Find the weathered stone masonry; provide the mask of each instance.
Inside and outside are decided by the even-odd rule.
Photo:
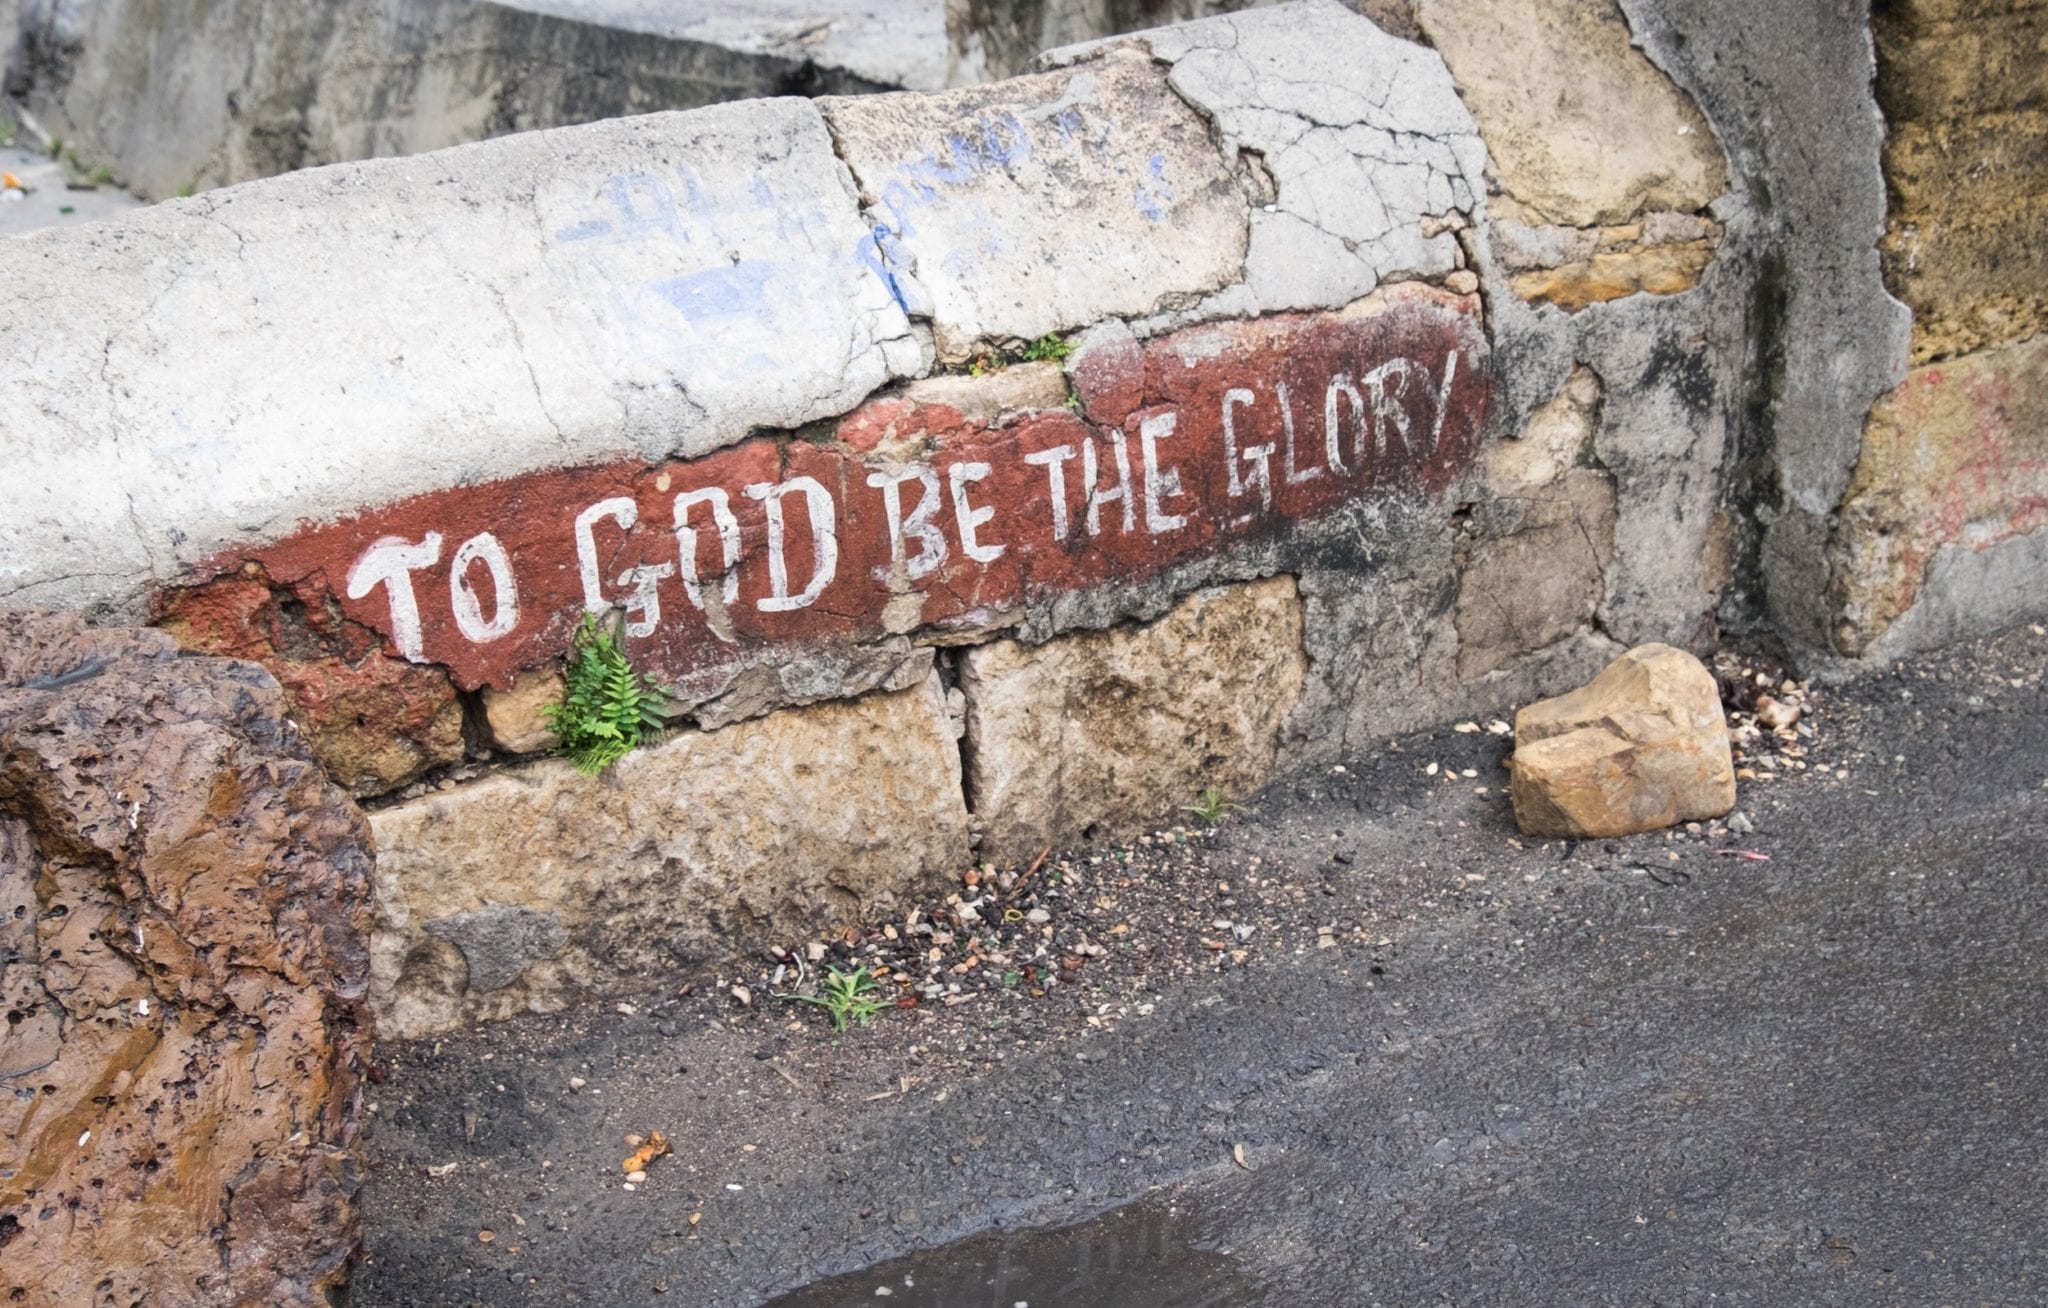
[[[1712,541],[1728,411],[1709,344],[1733,327],[1711,252],[1741,230],[1741,208],[1701,213],[1722,181],[1710,153],[1616,177],[1587,211],[1542,208],[1558,170],[1517,186],[1513,223],[1492,217],[1486,147],[1440,56],[1327,4],[1240,15],[1063,53],[1016,82],[934,95],[734,106],[504,140],[451,153],[301,174],[159,207],[118,232],[36,238],[2,324],[60,296],[71,309],[58,330],[0,325],[0,352],[25,380],[19,494],[0,530],[10,600],[148,612],[186,646],[262,660],[286,687],[316,755],[374,808],[380,854],[372,990],[388,1033],[406,1035],[634,986],[666,969],[877,912],[975,857],[1025,860],[1050,843],[1124,835],[1216,784],[1233,793],[1450,712],[1499,707],[1582,678],[1630,639],[1700,640],[1716,601]],[[618,611],[634,660],[677,687],[686,728],[594,781],[530,752],[570,628],[590,608]],[[1698,112],[1620,38],[1587,67],[1534,61],[1537,76],[1606,78],[1674,123]],[[1614,269],[1676,237],[1704,244],[1676,278]],[[80,430],[117,444],[147,432],[153,463],[110,461]],[[1066,337],[1064,360],[1000,364],[1049,334]]]
[[[372,990],[389,1032],[410,1035],[634,985],[667,968],[879,912],[971,858],[1028,859],[1048,844],[1129,833],[1215,783],[1234,793],[1457,713],[1494,712],[1584,679],[1630,643],[1710,644],[1720,622],[1770,616],[1797,640],[1896,609],[1924,631],[1981,543],[2026,530],[2023,339],[1904,381],[1906,320],[1878,277],[1882,183],[1861,20],[1645,0],[1544,0],[1544,4],[1414,5],[1396,38],[1332,3],[1263,9],[1055,53],[1027,78],[943,94],[737,105],[511,138],[436,155],[317,170],[164,205],[120,227],[21,241],[0,318],[13,479],[0,520],[0,589],[7,601],[153,618],[187,647],[259,659],[277,675],[318,758],[371,806],[380,847]],[[589,607],[616,612],[635,661],[679,687],[683,729],[594,781],[535,753],[567,633]],[[1843,146],[1796,165],[1767,122],[1786,105],[1844,127]],[[1968,396],[1953,481],[1930,481],[1919,434]]]

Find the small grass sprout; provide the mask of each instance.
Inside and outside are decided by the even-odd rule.
[[[1238,811],[1240,806],[1229,799],[1226,793],[1217,786],[1211,785],[1202,790],[1195,803],[1184,807],[1186,811],[1210,826],[1216,826]]]
[[[559,738],[561,750],[583,774],[594,776],[665,729],[670,715],[668,689],[633,669],[611,633],[587,612],[572,641],[567,663],[565,697],[546,711],[549,726]]]
[[[825,1008],[836,1031],[843,1032],[850,1022],[863,1026],[889,1005],[876,996],[878,985],[867,966],[849,972],[834,968],[828,969],[821,980],[821,993],[815,996],[784,993],[774,997],[787,1001],[809,1003]]]

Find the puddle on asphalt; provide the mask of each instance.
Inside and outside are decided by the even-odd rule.
[[[1256,1303],[1252,1288],[1226,1254],[1201,1242],[1198,1218],[1183,1201],[1177,1204],[1162,1194],[1153,1194],[1085,1222],[1063,1228],[987,1232],[851,1274],[816,1283],[773,1301],[767,1308],[1009,1308],[1219,1308]]]

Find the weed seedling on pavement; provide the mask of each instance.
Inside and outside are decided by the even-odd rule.
[[[1210,826],[1218,825],[1229,816],[1237,811],[1239,806],[1230,800],[1220,788],[1212,785],[1205,788],[1194,804],[1185,806],[1185,810]]]
[[[825,1008],[830,1016],[835,1031],[844,1031],[850,1021],[863,1026],[888,1005],[874,995],[878,987],[868,968],[864,966],[848,973],[833,967],[827,971],[821,982],[821,995],[777,994],[777,998],[788,1001],[811,1003]]]

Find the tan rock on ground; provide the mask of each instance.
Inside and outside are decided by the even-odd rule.
[[[0,613],[0,1010],[0,1303],[61,1308],[85,1304],[324,1306],[343,1291],[360,1236],[352,1195],[361,1169],[359,1084],[369,1040],[365,1002],[371,854],[363,816],[314,764],[285,719],[285,694],[259,666],[225,659],[180,658],[164,633],[88,629],[77,617]]]
[[[1240,798],[1265,781],[1273,770],[1279,730],[1300,695],[1305,679],[1301,608],[1293,577],[1279,577],[1251,584],[1199,592],[1147,627],[1068,636],[1037,647],[1010,640],[972,649],[964,657],[970,792],[985,833],[981,853],[996,859],[1027,860],[1046,846],[1125,835],[1161,818],[1175,817],[1209,785]]]
[[[1628,835],[1726,814],[1735,804],[1736,793],[1730,741],[1715,679],[1696,657],[1668,645],[1650,644],[1631,649],[1580,690],[1528,706],[1517,715],[1512,794],[1517,825],[1527,834],[1543,837],[1585,838]]]

